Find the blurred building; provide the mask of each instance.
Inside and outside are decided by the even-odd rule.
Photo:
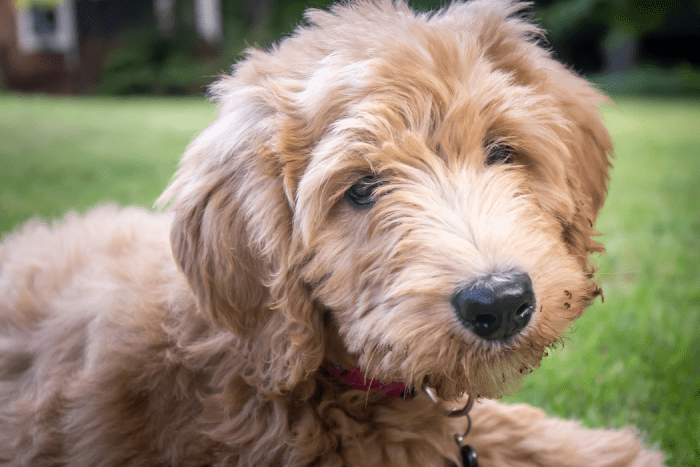
[[[0,0],[0,67],[5,88],[11,90],[65,94],[76,94],[89,92],[96,86],[107,55],[117,39],[127,28],[138,25],[144,26],[144,18],[153,18],[157,29],[164,37],[174,33],[176,21],[176,0],[58,0],[47,3],[29,3],[23,7],[17,7],[15,0]],[[222,24],[220,0],[193,0],[191,4],[194,26],[199,35],[209,44],[216,44],[222,38]]]

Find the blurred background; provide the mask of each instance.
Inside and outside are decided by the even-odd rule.
[[[613,97],[614,105],[601,109],[616,148],[608,199],[595,225],[608,252],[596,258],[605,301],[596,300],[562,343],[506,402],[527,402],[554,416],[575,419],[592,428],[636,427],[648,444],[664,450],[667,466],[700,467],[700,158],[700,0],[535,0],[533,17],[548,30],[548,41],[556,56]],[[331,1],[231,0],[0,0],[0,239],[31,218],[58,219],[71,209],[82,212],[102,203],[150,207],[168,183],[188,143],[216,117],[216,107],[203,98],[207,84],[228,71],[247,46],[266,47],[293,31],[306,7],[325,8]],[[414,7],[424,9],[440,6],[440,0],[408,0]]]
[[[238,59],[245,47],[253,45],[264,47],[288,33],[301,21],[306,7],[326,8],[332,1],[239,0],[0,0],[0,63],[3,87],[8,90],[65,94],[102,94],[115,95],[144,94],[167,95],[202,94],[204,86]],[[609,93],[700,94],[700,0],[536,0],[535,17],[549,32],[549,42],[557,57],[599,84]],[[416,9],[438,8],[444,0],[415,0],[410,2]]]

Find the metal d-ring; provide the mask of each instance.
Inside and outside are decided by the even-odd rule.
[[[463,445],[463,441],[470,432],[472,424],[469,413],[474,404],[474,399],[467,395],[468,398],[466,403],[461,409],[446,410],[445,415],[450,418],[456,418],[465,416],[467,420],[467,427],[465,431],[462,435],[456,434],[455,439],[460,447]],[[434,403],[439,403],[439,400],[433,388],[423,384],[422,389]]]

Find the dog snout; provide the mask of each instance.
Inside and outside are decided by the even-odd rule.
[[[492,274],[478,278],[458,290],[453,296],[451,301],[460,321],[465,327],[484,339],[504,341],[521,331],[528,323],[535,309],[535,299],[531,279],[527,274],[515,271],[506,271]]]

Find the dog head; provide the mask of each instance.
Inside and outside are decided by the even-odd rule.
[[[249,343],[251,364],[265,388],[284,392],[310,376],[326,358],[355,362],[370,378],[431,385],[442,397],[453,398],[464,392],[483,397],[498,397],[513,390],[598,293],[588,255],[603,248],[591,239],[594,221],[605,198],[611,143],[595,106],[605,100],[583,79],[570,72],[538,44],[542,32],[520,15],[523,6],[506,1],[477,0],[454,4],[434,14],[415,13],[402,3],[360,1],[306,14],[308,24],[268,51],[254,50],[211,89],[220,106],[219,118],[188,147],[177,176],[160,201],[172,200],[175,217],[172,233],[173,251],[196,296],[201,311]]]

